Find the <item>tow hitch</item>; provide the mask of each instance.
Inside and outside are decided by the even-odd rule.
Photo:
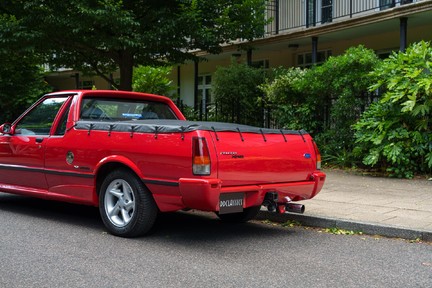
[[[271,212],[276,212],[282,214],[286,212],[303,214],[305,210],[305,206],[302,204],[293,203],[291,199],[288,197],[284,197],[284,202],[279,204],[278,199],[278,194],[275,192],[268,192],[266,194],[262,205],[266,207],[267,207],[268,211]]]

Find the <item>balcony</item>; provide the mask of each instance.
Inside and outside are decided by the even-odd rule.
[[[319,26],[334,22],[339,22],[358,17],[365,16],[382,12],[386,10],[397,8],[404,5],[416,5],[415,3],[425,2],[429,0],[426,0],[333,0],[273,0],[269,2],[266,11],[266,17],[273,20],[265,28],[265,32],[267,36],[280,34],[312,27]]]

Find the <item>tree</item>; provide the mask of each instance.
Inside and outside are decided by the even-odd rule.
[[[43,53],[47,62],[55,66],[72,68],[85,72],[91,71],[102,77],[113,86],[123,90],[132,90],[132,72],[134,66],[179,63],[199,58],[190,51],[202,50],[211,53],[220,53],[222,49],[220,45],[238,39],[250,40],[263,35],[266,21],[264,16],[265,0],[115,0],[72,0],[68,1],[48,0],[11,0],[0,2],[0,12],[3,16],[0,23],[0,44],[16,48],[21,47]],[[108,74],[117,69],[120,71],[120,85],[115,84]]]
[[[50,91],[51,89],[43,79],[43,70],[36,64],[39,60],[33,55],[24,55],[11,52],[7,53],[0,52],[0,112],[0,124],[6,121],[12,122],[39,97],[43,94]]]

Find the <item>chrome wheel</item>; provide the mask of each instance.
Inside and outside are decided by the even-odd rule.
[[[126,226],[132,220],[135,210],[135,199],[133,190],[129,183],[122,179],[115,179],[110,183],[106,189],[104,205],[105,212],[110,222],[117,227],[121,228]]]

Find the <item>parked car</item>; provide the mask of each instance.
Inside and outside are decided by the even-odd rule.
[[[282,213],[289,211],[302,213],[305,207],[294,202],[312,198],[321,190],[326,176],[320,169],[320,156],[317,146],[306,131],[267,129],[235,124],[187,121],[175,104],[167,97],[133,92],[89,90],[57,92],[45,95],[11,124],[7,123],[0,126],[0,191],[10,193],[82,204],[98,206],[103,222],[110,233],[127,238],[147,234],[154,225],[158,213],[188,209],[195,209],[214,212],[224,221],[244,222],[254,218],[263,204],[270,210]]]

